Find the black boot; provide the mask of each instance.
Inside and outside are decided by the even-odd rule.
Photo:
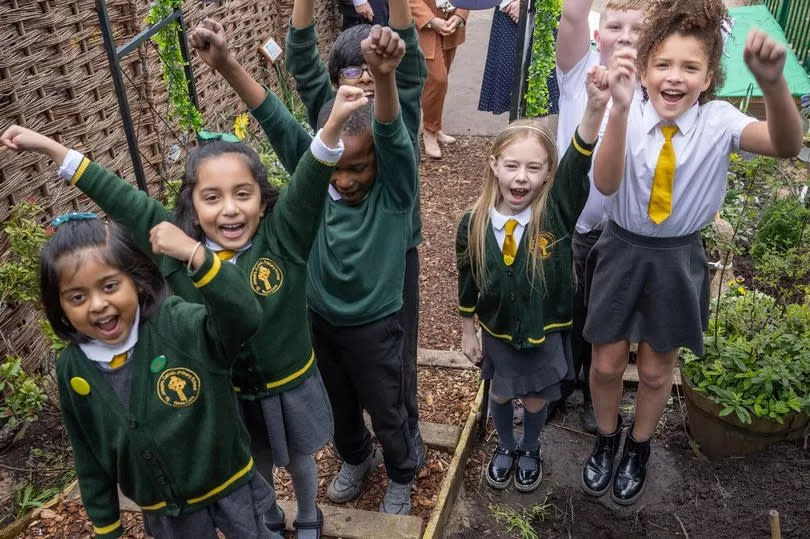
[[[597,432],[597,439],[591,454],[583,470],[582,477],[582,488],[588,494],[594,496],[602,496],[610,487],[616,455],[618,451],[621,437],[622,418],[618,416],[616,429],[613,433],[605,435]]]
[[[622,505],[630,505],[635,503],[642,495],[646,482],[646,470],[650,452],[650,441],[638,442],[632,438],[632,427],[626,438],[622,455],[618,465],[613,483],[612,498],[615,503]]]

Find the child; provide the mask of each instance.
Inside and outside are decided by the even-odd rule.
[[[392,279],[405,277],[405,244],[400,255],[390,250],[401,242],[398,234],[412,234],[416,167],[412,143],[400,112],[394,71],[406,48],[395,32],[374,27],[363,43],[364,64],[376,80],[375,126],[372,131],[371,106],[357,110],[344,128],[345,153],[334,172],[319,234],[310,256],[308,293],[313,339],[335,416],[335,446],[345,462],[327,490],[327,497],[339,504],[358,497],[365,477],[380,461],[363,423],[362,408],[367,409],[383,449],[391,483],[380,508],[388,512],[407,513],[410,509],[410,487],[420,455],[421,439],[410,430],[410,415],[400,410],[408,401],[403,395],[412,390],[402,372],[408,373],[408,366],[402,357],[402,283]],[[193,34],[192,43],[207,63],[219,71],[250,108],[255,106],[264,91],[227,51],[222,26],[207,20]],[[295,161],[295,147],[301,145],[303,130],[287,111],[258,107],[251,111],[260,121],[278,154],[290,156],[286,166]],[[397,167],[388,167],[384,180],[376,163],[397,163]],[[403,223],[403,212],[410,212],[411,221]],[[412,148],[402,148],[402,134]],[[379,268],[379,274],[368,273],[367,267]],[[329,114],[329,102],[320,115]],[[383,79],[382,94],[378,75]]]
[[[591,50],[591,38],[588,17],[594,0],[564,0],[556,44],[556,74],[560,91],[557,136],[558,155],[563,156],[570,142],[577,123],[581,117],[587,100],[585,79],[588,71],[593,65],[606,65],[615,46],[634,45],[640,29],[642,14],[648,0],[607,0],[599,20],[599,29],[592,34],[597,46],[597,51]],[[582,338],[582,331],[587,314],[587,309],[584,292],[587,276],[585,262],[591,249],[601,234],[604,218],[604,198],[593,185],[591,176],[591,187],[586,205],[579,217],[572,239],[574,267],[574,294],[573,325],[571,333],[575,380],[583,373],[583,402],[582,423],[585,431],[595,433],[596,425],[590,394],[588,381],[591,362],[591,345]],[[551,416],[557,406],[561,406],[573,391],[573,383],[565,382],[562,388],[560,401],[551,405]]]
[[[122,228],[115,224],[105,225],[92,214],[70,214],[53,220],[56,230],[42,250],[40,262],[41,296],[47,318],[57,335],[71,342],[56,364],[61,409],[69,435],[83,502],[97,537],[122,536],[117,485],[142,508],[146,533],[159,538],[216,536],[216,528],[231,537],[280,537],[265,526],[263,516],[273,503],[272,491],[254,468],[249,449],[249,436],[239,420],[229,370],[240,344],[258,329],[261,311],[236,268],[226,267],[207,249],[167,222],[152,228],[152,249],[188,267],[188,277],[201,292],[205,306],[187,303],[176,297],[166,298],[166,284],[155,265],[138,248]],[[34,133],[20,130],[5,133],[3,142],[12,148],[42,151],[59,163],[68,149]]]
[[[499,441],[486,472],[487,483],[502,490],[512,481],[513,468],[518,461],[513,483],[519,491],[530,492],[537,488],[542,478],[539,436],[545,423],[546,403],[559,398],[561,382],[569,376],[570,350],[563,330],[571,327],[571,233],[588,194],[588,174],[593,150],[608,97],[606,70],[595,65],[589,74],[587,103],[581,123],[558,169],[553,138],[547,131],[526,120],[514,121],[495,138],[485,175],[483,193],[460,221],[456,244],[457,263],[459,274],[459,312],[462,317],[462,349],[467,357],[478,365],[483,359],[482,378],[491,379],[490,406]],[[513,434],[513,401],[521,397],[525,407],[523,438],[517,446]],[[473,316],[477,314],[483,330],[483,353],[476,333]]]
[[[755,29],[748,35],[743,56],[763,92],[768,122],[754,120],[723,101],[710,101],[723,79],[721,60],[723,51],[722,26],[729,19],[723,0],[654,0],[649,6],[638,42],[637,62],[633,50],[616,51],[611,62],[610,83],[613,105],[594,169],[595,186],[605,195],[612,195],[606,207],[610,220],[588,260],[594,271],[589,290],[589,313],[583,334],[594,345],[591,385],[599,435],[583,471],[582,482],[586,492],[597,497],[611,488],[615,457],[619,447],[622,422],[618,412],[629,341],[638,341],[639,384],[635,416],[612,482],[612,499],[619,504],[634,504],[644,491],[651,438],[670,394],[673,368],[680,347],[688,347],[700,356],[703,352],[703,332],[708,326],[709,275],[699,230],[711,222],[723,203],[730,152],[738,150],[783,157],[798,154],[803,136],[800,117],[782,73],[786,55],[785,47]],[[637,65],[646,100],[633,100]]]
[[[317,469],[312,455],[332,437],[332,418],[328,399],[316,366],[307,319],[305,289],[307,257],[320,221],[329,180],[343,149],[339,139],[343,123],[353,110],[368,103],[359,89],[340,88],[332,114],[301,159],[288,187],[279,194],[266,182],[266,172],[255,152],[240,143],[214,142],[196,149],[189,157],[176,208],[176,220],[186,232],[240,268],[263,307],[261,330],[240,348],[239,361],[234,367],[233,380],[252,441],[252,450],[260,472],[271,482],[273,465],[286,467],[292,476],[298,504],[296,527],[299,537],[316,537],[323,519],[316,505]],[[71,181],[97,202],[108,214],[133,232],[136,240],[144,250],[149,244],[149,227],[170,217],[166,209],[112,174],[78,155],[74,161],[82,164]],[[190,301],[201,301],[199,294],[180,266],[161,256],[157,261],[175,293]],[[284,524],[282,511],[274,504],[267,518],[271,528],[280,533]]]

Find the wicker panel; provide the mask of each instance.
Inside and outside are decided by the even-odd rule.
[[[133,170],[93,0],[0,0],[0,41],[4,45],[0,58],[0,130],[16,122],[37,130],[83,152],[134,183]],[[175,122],[168,120],[167,96],[156,47],[148,42],[122,60],[122,73],[151,195],[162,193],[164,180],[181,177],[184,157],[169,165],[165,159],[174,146],[187,146]],[[266,60],[256,48],[271,35],[283,46],[293,1],[226,0],[218,4],[186,0],[182,9],[189,31],[207,15],[225,24],[231,49],[255,78],[272,87],[275,77]],[[15,202],[31,197],[46,209],[41,219],[44,224],[54,216],[69,211],[95,209],[94,204],[77,191],[55,180],[55,165],[34,154],[17,155],[3,150],[0,154],[0,222],[5,220]],[[47,347],[38,329],[36,310],[29,306],[0,305],[0,360],[11,352],[22,356],[28,369],[39,363]],[[245,111],[245,107],[222,79],[195,56],[192,61],[199,101],[208,129],[230,131],[234,115]],[[107,7],[115,40],[119,45],[140,31],[150,3],[146,0],[108,0]],[[322,55],[337,35],[340,21],[334,0],[317,0],[316,10]],[[5,238],[0,233],[0,261],[7,246]]]

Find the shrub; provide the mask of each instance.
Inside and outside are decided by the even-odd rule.
[[[810,216],[810,210],[806,209],[793,195],[774,201],[766,210],[758,224],[755,238],[751,248],[751,254],[757,259],[762,260],[765,254],[769,252],[779,255],[785,253],[791,248],[799,244],[807,221]]]
[[[23,426],[36,420],[38,413],[42,408],[47,400],[45,392],[41,387],[39,377],[27,374],[22,368],[20,357],[10,355],[0,367],[0,394],[4,399],[0,407],[0,421],[5,429],[15,431]]]

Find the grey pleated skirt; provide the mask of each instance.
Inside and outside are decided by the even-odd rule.
[[[199,510],[173,517],[149,511],[143,511],[144,528],[147,534],[158,539],[213,539],[217,537],[216,530],[219,529],[227,538],[245,538],[268,539],[281,537],[267,529],[264,516],[275,502],[275,496],[270,486],[259,473],[254,473],[252,479],[246,484],[222,498]]]
[[[519,350],[483,331],[482,335],[483,357],[480,377],[491,380],[490,392],[502,398],[535,397],[551,402],[561,399],[560,385],[562,381],[573,379],[574,373],[570,340],[568,332],[555,332],[547,334],[545,342],[537,347],[524,350]]]
[[[319,370],[314,369],[311,375],[299,385],[282,393],[259,400],[240,400],[243,418],[251,438],[251,444],[257,466],[261,473],[268,477],[268,458],[272,458],[272,465],[283,467],[288,465],[290,459],[289,454],[306,455],[314,453],[323,447],[333,437],[334,425],[331,407]]]
[[[698,355],[703,355],[703,333],[708,327],[710,277],[705,253],[699,232],[680,237],[659,238],[636,235],[610,222],[591,251],[587,262],[592,278],[586,285],[586,296],[588,303],[588,314],[583,333],[587,341],[593,344],[604,344],[624,340],[632,342],[647,342],[657,353],[665,353],[677,348],[687,347]]]

